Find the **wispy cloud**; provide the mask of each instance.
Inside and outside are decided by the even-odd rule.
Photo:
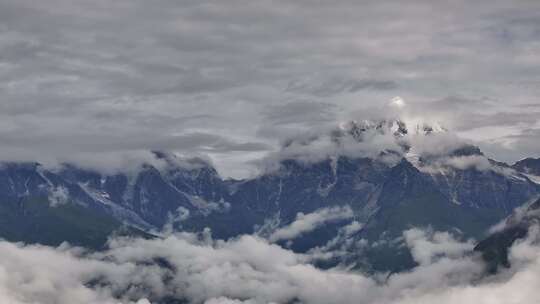
[[[280,228],[275,231],[269,236],[269,240],[273,242],[284,240],[290,240],[314,230],[320,226],[330,222],[352,218],[354,214],[352,210],[349,206],[343,207],[323,208],[307,214],[301,213],[297,214],[296,219],[288,225]]]

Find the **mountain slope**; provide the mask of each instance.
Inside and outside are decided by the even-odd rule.
[[[512,167],[517,170],[521,172],[538,176],[540,176],[540,158],[534,159],[536,158],[526,158],[515,163]]]
[[[0,205],[0,226],[1,236],[7,240],[16,242],[35,243],[56,246],[65,241],[75,245],[95,248],[99,248],[104,245],[107,239],[113,232],[122,228],[122,223],[105,214],[96,212],[73,204],[67,204],[51,208],[46,198],[35,198],[25,198],[18,201],[3,201]]]
[[[0,237],[23,241],[56,244],[63,240],[96,247],[113,231],[124,225],[145,231],[202,231],[209,227],[214,238],[224,239],[254,233],[301,253],[321,252],[334,257],[332,262],[320,261],[329,266],[344,262],[373,270],[404,269],[412,266],[410,253],[402,251],[402,231],[414,227],[425,227],[452,232],[466,238],[483,236],[489,227],[511,214],[518,207],[540,193],[540,187],[518,166],[513,167],[487,159],[477,147],[460,142],[450,147],[434,147],[440,140],[449,141],[444,129],[425,126],[409,129],[403,122],[395,120],[376,123],[353,123],[326,134],[327,138],[313,137],[285,142],[282,154],[278,155],[276,169],[247,180],[223,180],[208,161],[199,158],[185,159],[166,152],[154,152],[155,160],[139,168],[108,174],[67,164],[52,170],[35,163],[5,163],[0,166],[0,218],[6,228],[0,231]],[[311,151],[314,140],[330,145],[321,150]],[[367,241],[373,250],[359,248]],[[302,153],[320,153],[315,157],[306,157]],[[24,219],[26,226],[16,222],[18,218]]]
[[[509,267],[510,265],[508,258],[508,250],[517,240],[522,239],[528,236],[529,229],[536,225],[540,224],[540,198],[531,204],[515,212],[504,221],[504,227],[501,229],[495,232],[487,238],[478,243],[474,250],[482,253],[482,256],[487,264],[488,271],[495,272],[501,267]]]

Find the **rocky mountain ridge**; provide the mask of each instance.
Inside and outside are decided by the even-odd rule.
[[[246,180],[223,180],[211,164],[201,159],[181,159],[171,153],[153,152],[160,165],[145,164],[137,172],[106,174],[67,164],[59,168],[48,169],[36,163],[4,163],[0,168],[0,202],[5,206],[30,201],[40,206],[43,223],[37,229],[46,229],[58,219],[50,213],[62,211],[69,206],[80,216],[90,213],[95,221],[84,227],[82,235],[100,222],[100,217],[111,223],[105,232],[109,233],[122,226],[157,234],[167,231],[202,231],[209,227],[215,238],[227,238],[254,233],[268,238],[283,228],[287,237],[276,239],[279,244],[299,252],[327,251],[334,254],[337,248],[348,255],[336,260],[369,265],[375,269],[385,269],[390,258],[377,261],[382,251],[393,252],[402,232],[410,227],[429,227],[440,230],[452,231],[465,237],[483,238],[488,228],[511,214],[516,209],[540,193],[540,185],[531,178],[531,172],[518,165],[511,166],[488,159],[478,148],[468,144],[457,145],[440,153],[414,153],[416,148],[408,138],[410,133],[404,124],[397,122],[377,124],[352,124],[330,133],[337,146],[345,137],[350,136],[360,143],[371,139],[366,134],[372,132],[395,139],[401,150],[382,149],[373,157],[334,154],[309,162],[292,158],[281,159],[277,169]],[[446,132],[442,128],[434,132],[432,127],[422,129],[421,137],[433,137]],[[366,242],[377,243],[381,249],[375,252],[357,246]],[[28,235],[16,234],[8,236],[14,240],[35,242]],[[54,245],[61,242],[61,237],[50,241],[36,241]],[[368,262],[361,261],[365,256],[372,257]],[[345,216],[334,216],[345,210]],[[102,235],[98,238],[103,241],[107,238]]]

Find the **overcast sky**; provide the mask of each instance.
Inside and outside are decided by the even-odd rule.
[[[185,154],[209,154],[224,176],[244,176],[252,171],[248,162],[276,149],[280,140],[297,132],[332,125],[362,116],[399,95],[415,113],[437,120],[462,136],[476,141],[490,157],[510,162],[526,156],[540,157],[540,1],[479,0],[433,1],[284,1],[72,0],[0,0],[0,159],[58,161],[89,159],[114,162],[150,149],[170,150]]]

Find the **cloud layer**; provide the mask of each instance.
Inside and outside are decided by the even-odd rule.
[[[85,161],[103,166],[122,166],[125,158],[140,160],[140,154],[151,149],[166,149],[188,154],[210,154],[224,175],[244,176],[250,172],[249,161],[276,149],[280,140],[295,133],[361,116],[399,96],[424,117],[438,120],[467,137],[479,141],[490,155],[505,160],[514,160],[528,153],[537,155],[540,79],[538,1],[433,1],[415,0],[403,5],[365,1],[345,1],[313,4],[309,1],[214,1],[121,1],[53,0],[39,3],[27,0],[0,0],[0,160]]]
[[[398,274],[368,277],[360,273],[340,269],[320,270],[310,264],[311,255],[299,255],[257,237],[245,235],[230,241],[213,241],[207,232],[199,235],[185,233],[154,240],[132,239],[111,240],[109,250],[99,253],[90,253],[64,245],[58,248],[53,248],[0,242],[0,300],[4,303],[24,304],[31,303],[131,303],[144,304],[168,297],[185,299],[190,303],[289,303],[294,300],[303,303],[377,303],[383,304],[432,303],[535,303],[539,298],[537,288],[540,276],[540,251],[537,244],[538,229],[532,228],[529,239],[514,244],[510,254],[513,267],[495,276],[483,277],[483,264],[471,253],[472,243],[457,241],[450,234],[413,229],[404,232],[405,245],[409,247],[419,266],[411,271]]]

